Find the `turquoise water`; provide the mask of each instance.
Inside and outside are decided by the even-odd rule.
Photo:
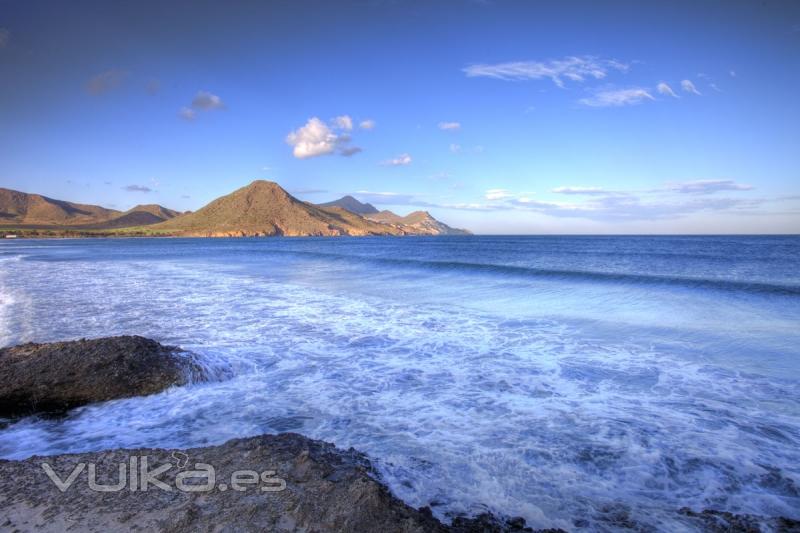
[[[431,505],[439,517],[486,510],[525,517],[532,526],[613,530],[612,514],[627,513],[638,525],[670,530],[693,528],[675,511],[684,506],[800,519],[800,237],[439,237],[435,238],[61,240],[0,242],[0,345],[135,333],[194,351],[221,377],[218,381],[77,409],[66,420],[23,419],[0,430],[0,457],[12,458],[124,446],[197,446],[264,432],[294,431],[366,451],[393,492],[413,506]]]

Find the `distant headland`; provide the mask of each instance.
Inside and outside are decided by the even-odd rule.
[[[214,237],[294,236],[467,235],[470,231],[453,228],[437,220],[426,211],[415,211],[403,217],[387,210],[380,211],[370,204],[361,202],[349,195],[328,203],[314,204],[297,199],[275,182],[258,180],[211,202],[197,211],[181,213],[155,204],[139,205],[124,212],[97,206],[52,199],[44,196],[0,188],[0,232],[5,236],[38,237],[90,237],[147,236]]]

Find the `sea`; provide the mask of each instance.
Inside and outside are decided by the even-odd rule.
[[[106,402],[73,410],[63,419],[31,417],[0,424],[0,457],[8,459],[122,447],[197,447],[264,433],[295,432],[364,452],[394,494],[414,507],[429,506],[441,520],[484,512],[524,517],[530,526],[592,531],[642,530],[690,531],[698,527],[678,510],[685,508],[800,519],[800,236],[447,236],[443,237],[21,240],[0,242],[0,346],[134,333],[189,350],[206,366],[213,380],[142,397]]]

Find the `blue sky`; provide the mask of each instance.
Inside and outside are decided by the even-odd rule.
[[[194,209],[255,179],[273,179],[301,199],[322,203],[347,193],[401,213],[423,208],[452,225],[483,233],[763,233],[800,231],[800,2],[516,2],[512,1],[204,2],[55,2],[0,0],[0,186],[66,199],[125,209],[139,203],[157,203],[177,209]]]

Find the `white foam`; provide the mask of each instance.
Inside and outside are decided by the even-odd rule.
[[[640,523],[687,527],[674,512],[682,506],[795,517],[800,506],[800,397],[796,376],[775,377],[744,372],[737,363],[727,367],[708,355],[716,337],[650,325],[595,322],[545,312],[519,300],[535,298],[501,282],[483,289],[484,302],[463,297],[473,279],[406,279],[395,273],[395,285],[354,291],[351,277],[343,289],[340,272],[314,264],[283,264],[265,261],[241,267],[196,259],[171,261],[110,261],[26,262],[24,279],[17,288],[28,302],[28,319],[36,341],[135,333],[182,345],[235,377],[217,382],[191,385],[144,398],[127,399],[81,408],[64,421],[27,419],[0,432],[0,456],[11,458],[123,446],[197,446],[260,433],[292,430],[367,452],[393,491],[413,506],[430,505],[439,516],[486,510],[526,517],[533,526],[572,528],[579,517],[602,529],[602,516],[620,508]],[[10,320],[11,331],[24,327],[21,321]],[[22,266],[9,269],[12,276],[22,274]]]

